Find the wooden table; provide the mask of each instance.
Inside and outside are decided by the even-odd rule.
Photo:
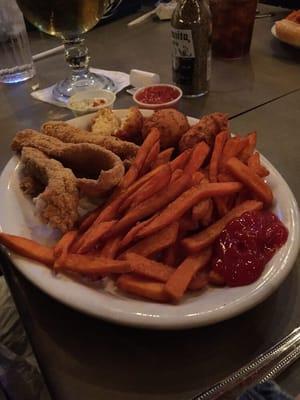
[[[299,261],[284,283],[269,299],[249,312],[228,321],[209,327],[177,332],[158,332],[121,327],[88,317],[62,305],[41,292],[20,275],[3,256],[2,267],[53,399],[62,400],[108,399],[121,400],[184,400],[217,381],[249,361],[295,327],[300,324],[300,280]],[[299,200],[300,194],[298,173],[300,147],[299,130],[300,78],[299,69],[300,51],[281,44],[271,36],[270,29],[273,23],[273,19],[261,19],[256,21],[251,54],[248,58],[237,61],[214,60],[210,94],[205,97],[181,102],[181,110],[190,115],[197,117],[213,111],[224,111],[230,113],[233,131],[244,132],[256,129],[259,135],[258,148],[282,173]],[[128,72],[132,68],[158,72],[165,83],[171,81],[170,46],[170,27],[168,22],[148,21],[131,29],[126,26],[132,16],[98,28],[87,34],[87,40],[91,53],[93,66]],[[25,127],[39,127],[42,122],[49,119],[66,119],[71,117],[70,111],[31,99],[31,86],[38,80],[42,88],[64,77],[65,67],[62,54],[37,63],[38,77],[24,84],[0,87],[0,118],[1,134],[0,139],[1,169],[11,156],[9,145],[16,130]],[[300,392],[299,361],[279,378],[278,382],[293,395]],[[57,41],[36,32],[30,34],[33,53],[56,46]],[[125,93],[120,93],[116,105],[117,109],[132,105],[132,99]],[[277,19],[286,14],[284,10],[265,6],[263,10],[277,11]]]

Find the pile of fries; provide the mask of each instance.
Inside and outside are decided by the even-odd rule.
[[[256,132],[251,133],[243,137],[231,137],[228,131],[218,133],[211,149],[204,141],[172,158],[174,148],[170,148],[160,152],[160,132],[154,127],[138,151],[136,158],[118,186],[104,205],[85,216],[76,230],[68,231],[53,248],[41,245],[31,240],[11,235],[0,233],[0,243],[19,254],[41,262],[56,271],[97,279],[109,276],[119,289],[127,293],[160,302],[179,302],[187,291],[200,291],[208,285],[224,285],[224,279],[211,268],[214,242],[229,222],[247,212],[269,207],[272,203],[273,197],[271,189],[263,179],[269,172],[261,165],[259,155],[256,151]]]

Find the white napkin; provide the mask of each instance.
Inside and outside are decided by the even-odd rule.
[[[89,68],[91,72],[97,74],[102,74],[112,79],[117,87],[116,93],[120,92],[125,87],[129,86],[129,74],[123,72],[115,71],[111,71],[93,68]],[[52,91],[55,85],[53,85],[44,89],[33,91],[31,94],[31,96],[38,100],[52,104],[61,107],[67,107],[66,103],[55,100],[52,94]]]

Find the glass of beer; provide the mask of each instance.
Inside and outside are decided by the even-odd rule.
[[[115,90],[115,85],[113,81],[107,77],[90,73],[88,67],[90,58],[88,54],[88,49],[81,35],[94,27],[100,20],[104,12],[107,0],[17,0],[18,4],[26,18],[36,27],[46,33],[62,38],[65,48],[65,57],[67,62],[71,69],[71,75],[54,86],[53,93],[54,97],[59,100],[64,101],[73,94],[78,91],[97,87],[111,90]]]
[[[213,27],[212,42],[212,50],[214,55],[223,58],[238,59],[249,53],[251,43],[252,35],[256,12],[257,0],[210,0],[210,5],[212,16]]]

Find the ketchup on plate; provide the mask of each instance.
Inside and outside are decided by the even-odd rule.
[[[164,104],[176,99],[179,96],[180,92],[176,89],[169,86],[153,86],[147,88],[139,93],[136,97],[137,100],[142,103],[149,104]]]
[[[240,217],[233,220],[225,227],[215,244],[215,257],[213,261],[213,269],[221,275],[228,286],[240,286],[247,285],[257,280],[263,272],[265,266],[279,248],[283,246],[287,239],[288,235],[288,231],[276,215],[268,211],[256,211],[245,213]]]

